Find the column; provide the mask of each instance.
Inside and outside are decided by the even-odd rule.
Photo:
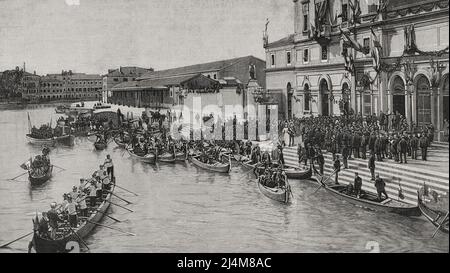
[[[406,97],[405,102],[405,116],[407,121],[409,125],[411,125],[412,117],[411,100],[411,86],[407,86],[404,94],[405,94]]]
[[[417,91],[415,87],[413,86],[411,91],[412,93],[412,121],[415,123],[417,123]]]

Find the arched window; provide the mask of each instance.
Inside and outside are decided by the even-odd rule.
[[[416,87],[417,93],[417,121],[418,125],[425,125],[431,122],[431,99],[430,84],[428,80],[424,75],[420,75],[417,81]]]
[[[308,84],[305,84],[304,87],[304,111],[310,111],[310,89]]]

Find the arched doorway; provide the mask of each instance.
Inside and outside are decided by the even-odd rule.
[[[329,88],[326,80],[324,79],[322,79],[320,83],[319,87],[321,98],[321,115],[324,116],[329,116],[330,111],[329,110]]]
[[[397,112],[403,116],[405,116],[405,105],[406,107],[405,98],[405,87],[403,79],[399,76],[395,76],[392,86],[393,102],[393,113]]]
[[[290,81],[287,85],[287,115],[287,119],[291,119],[292,117],[292,103],[293,89],[291,87]]]
[[[430,84],[427,78],[423,75],[419,75],[417,81],[416,85],[417,99],[417,125],[421,126],[429,124],[431,121],[431,97]]]
[[[344,82],[342,86],[342,107],[341,111],[345,114],[343,115],[348,115],[350,111],[350,89],[348,83]]]

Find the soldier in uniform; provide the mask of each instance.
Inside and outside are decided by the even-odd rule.
[[[360,147],[362,159],[366,159],[366,154],[367,140],[367,136],[363,133],[361,137],[360,143]]]
[[[343,163],[344,165],[344,169],[348,169],[348,163],[349,151],[349,147],[346,145],[344,145],[342,153]]]
[[[398,148],[400,156],[400,163],[403,163],[403,158],[405,164],[407,163],[407,159],[406,158],[407,154],[408,144],[405,138],[405,136],[403,136],[399,142],[398,144]]]
[[[410,145],[411,155],[412,159],[417,159],[417,152],[419,141],[419,140],[416,135],[417,134],[413,134],[410,140]]]
[[[429,143],[428,144],[428,139],[424,133],[423,133],[419,141],[419,147],[421,148],[422,160],[426,161],[427,159],[427,151]]]
[[[369,171],[370,169],[371,176],[371,180],[375,180],[375,156],[373,152],[371,152],[371,154],[369,158],[368,165]]]
[[[353,136],[353,147],[354,157],[356,158],[360,158],[360,153],[361,139],[360,134],[359,132],[355,132]]]
[[[339,158],[339,156],[337,155],[333,165],[335,173],[335,184],[338,185],[339,185],[338,179],[339,179],[338,175],[340,171],[340,168],[341,164]]]

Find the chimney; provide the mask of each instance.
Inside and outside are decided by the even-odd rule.
[[[26,72],[26,65],[24,61],[23,66],[23,71]]]
[[[36,70],[34,70],[33,74],[36,75]]]

